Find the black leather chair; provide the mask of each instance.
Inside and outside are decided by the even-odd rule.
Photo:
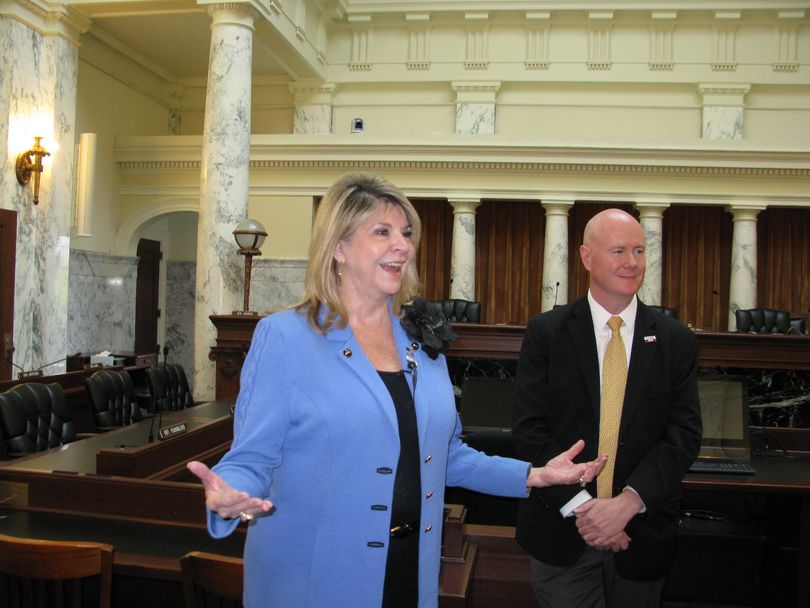
[[[672,307],[668,307],[653,305],[649,305],[648,307],[661,313],[665,315],[673,318],[678,320],[677,308]]]
[[[60,446],[75,441],[77,437],[72,420],[72,408],[66,400],[62,388],[59,384],[25,383],[13,387],[7,391],[0,394],[0,430],[6,454],[15,457]]]
[[[445,299],[447,300],[431,301],[428,303],[440,309],[448,320],[455,323],[480,323],[481,313],[481,307],[480,302],[457,299]]]
[[[185,373],[181,365],[175,364],[162,363],[146,370],[147,379],[154,411],[171,411],[183,409],[195,405],[190,391]]]
[[[739,309],[735,311],[735,319],[738,332],[768,334],[766,333],[787,334],[791,329],[791,320],[789,311],[778,310],[767,308],[753,308],[751,309]]]
[[[123,370],[110,370],[104,369],[96,372],[84,380],[85,388],[94,413],[97,430],[106,431],[140,421],[142,417],[135,393],[134,385],[128,372]]]
[[[790,329],[789,333],[792,335],[803,335],[807,333],[806,322],[806,317],[792,317],[790,320]]]

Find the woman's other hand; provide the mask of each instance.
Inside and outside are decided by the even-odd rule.
[[[597,476],[605,466],[607,455],[603,454],[592,461],[584,463],[574,463],[573,459],[581,452],[585,444],[583,440],[578,440],[572,447],[552,459],[543,467],[536,467],[532,468],[527,481],[528,487],[545,487],[553,485],[566,485],[578,483],[583,487]]]
[[[189,471],[199,478],[204,485],[206,498],[206,507],[224,519],[243,518],[268,512],[273,506],[270,501],[254,497],[243,491],[238,491],[231,487],[218,475],[201,462],[192,461],[187,464]]]

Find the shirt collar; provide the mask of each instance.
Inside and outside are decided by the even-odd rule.
[[[610,330],[607,324],[610,318],[615,315],[609,312],[596,301],[589,288],[587,296],[591,312],[594,329],[597,334],[603,332]],[[638,300],[635,295],[628,306],[617,315],[621,317],[625,326],[630,327],[634,327],[638,305]]]

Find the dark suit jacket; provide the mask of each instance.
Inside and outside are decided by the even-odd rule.
[[[630,580],[651,580],[663,577],[673,561],[681,480],[700,449],[701,426],[696,377],[698,361],[696,339],[692,331],[679,322],[650,309],[639,301],[628,373],[614,477],[614,495],[630,485],[643,499],[647,512],[635,516],[625,529],[631,539],[629,549],[614,556],[619,575]],[[527,327],[518,365],[513,434],[517,455],[539,467],[582,437],[587,444],[577,461],[595,459],[598,447],[600,396],[598,357],[588,299],[584,298],[531,319]],[[536,489],[520,506],[517,525],[517,540],[522,547],[542,562],[562,566],[571,565],[580,557],[586,546],[578,533],[574,517],[564,519],[558,510],[581,489],[576,485]],[[587,488],[593,496],[597,495],[594,482]]]

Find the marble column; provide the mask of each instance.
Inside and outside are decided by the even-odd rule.
[[[450,298],[454,298],[475,301],[475,210],[480,204],[479,199],[455,199],[449,201],[453,209],[454,218],[452,244]]]
[[[56,365],[46,365],[45,373],[58,373],[64,369],[63,359],[68,351],[67,335],[71,212],[75,197],[74,158],[77,72],[79,35],[90,24],[76,21],[58,12],[50,13],[48,6],[13,4],[0,9],[0,56],[0,139],[4,144],[0,153],[6,169],[0,173],[0,207],[17,213],[15,284],[14,295],[13,361],[20,369],[33,370],[58,360]],[[42,145],[51,154],[44,158],[38,205],[33,204],[32,182],[22,187],[17,181],[14,169],[17,154],[30,149],[34,142],[33,136],[43,136]]]
[[[739,309],[747,309],[756,307],[757,293],[757,241],[756,224],[758,212],[765,210],[765,206],[747,205],[731,205],[725,209],[733,215],[733,228],[729,301],[729,316],[728,329],[733,332],[736,328],[736,320],[733,311]]]
[[[574,199],[556,199],[544,198],[542,204],[546,212],[541,308],[543,312],[552,309],[555,304],[567,304],[569,263],[568,254],[569,243],[568,232],[568,216],[569,210],[574,204]]]
[[[210,349],[215,343],[216,331],[208,316],[214,314],[229,314],[239,307],[243,294],[244,262],[238,253],[232,232],[238,223],[247,217],[250,140],[252,47],[254,12],[248,5],[223,3],[210,6],[208,10],[212,18],[211,38],[201,165],[201,193],[198,227],[196,273],[194,378],[193,383],[195,400],[211,400],[215,394],[215,366],[208,356]]]
[[[452,86],[456,94],[456,134],[469,135],[490,135],[495,133],[495,125],[496,95],[500,88],[500,82],[453,82]]]
[[[663,213],[669,206],[669,202],[637,201],[635,206],[639,213],[640,223],[644,231],[646,244],[646,271],[644,283],[639,291],[639,297],[645,304],[662,305],[663,258],[662,236],[663,232]]]
[[[333,126],[332,122],[333,110],[332,101],[337,88],[334,83],[327,83],[307,81],[300,81],[289,85],[290,91],[294,94],[295,104],[293,134],[329,134],[333,132]]]

